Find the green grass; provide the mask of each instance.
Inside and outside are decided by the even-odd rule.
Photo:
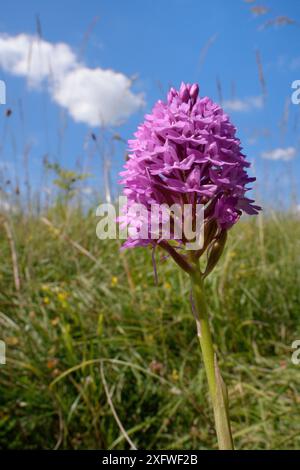
[[[36,219],[16,218],[12,221],[21,285],[20,292],[15,291],[10,244],[2,224],[0,230],[0,338],[7,342],[7,364],[0,367],[0,448],[125,449],[129,446],[114,417],[112,406],[128,435],[139,449],[211,449],[216,447],[213,420],[194,324],[189,305],[189,280],[170,260],[160,259],[161,254],[157,252],[159,285],[155,286],[150,251],[146,249],[128,251],[120,255],[117,241],[98,241],[95,235],[96,217],[70,213],[68,223],[54,214],[48,216],[60,232],[55,231]],[[300,301],[300,222],[293,216],[274,214],[254,220],[241,222],[231,231],[225,252],[219,265],[207,281],[207,294],[214,339],[221,369],[229,390],[230,410],[235,446],[239,449],[300,449],[300,367],[291,364],[291,343],[300,337],[299,315]],[[86,248],[92,256],[86,256],[61,235],[66,235]]]

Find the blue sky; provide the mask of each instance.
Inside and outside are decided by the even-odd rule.
[[[30,149],[28,155],[30,173],[34,188],[42,184],[40,167],[45,154],[51,160],[58,159],[66,167],[75,167],[78,161],[85,162],[93,176],[88,184],[93,186],[100,185],[102,180],[100,159],[93,152],[93,143],[89,137],[91,131],[97,132],[97,126],[87,122],[76,122],[70,111],[71,106],[77,116],[84,116],[84,111],[76,109],[76,87],[62,88],[63,96],[50,91],[46,78],[32,84],[24,71],[20,74],[16,71],[18,64],[8,60],[8,37],[12,46],[19,34],[32,35],[37,34],[36,15],[40,18],[42,36],[40,40],[52,45],[63,43],[72,49],[77,62],[86,70],[97,69],[114,71],[107,73],[107,80],[119,80],[115,72],[122,74],[122,81],[135,77],[127,101],[121,104],[128,112],[122,125],[116,127],[110,112],[107,126],[111,132],[117,131],[125,140],[131,137],[138,124],[157,99],[164,98],[169,85],[179,86],[181,81],[199,82],[201,94],[222,102],[236,125],[246,153],[254,165],[253,171],[258,179],[258,193],[269,202],[274,197],[278,203],[291,187],[299,193],[300,105],[291,104],[291,83],[300,78],[300,2],[293,0],[264,0],[257,2],[248,2],[241,0],[159,0],[108,0],[83,2],[75,0],[45,2],[29,0],[25,2],[10,0],[1,6],[0,32],[5,39],[0,47],[0,79],[5,81],[7,89],[7,104],[0,107],[5,111],[9,107],[13,112],[9,119],[1,111],[0,126],[2,141],[0,157],[0,169],[7,165],[13,179],[18,172],[21,179],[24,159],[24,148]],[[116,181],[124,160],[125,145],[115,143],[112,167],[112,181]],[[271,22],[281,16],[295,20],[295,24],[279,26]],[[264,14],[256,15],[251,9],[260,6],[269,10]],[[259,76],[257,56],[261,62],[265,89]],[[107,99],[112,101],[112,109],[117,98],[109,95]],[[89,79],[84,82],[89,87]]]

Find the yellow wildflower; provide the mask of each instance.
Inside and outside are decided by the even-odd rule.
[[[60,319],[58,318],[60,317],[55,317],[55,318],[51,320],[52,327],[53,326],[59,325],[58,324]]]
[[[179,377],[179,376],[178,372],[175,368],[172,372],[171,376],[174,381],[178,381]]]
[[[7,337],[5,341],[7,345],[11,346],[15,346],[19,343],[19,339],[18,338],[13,336],[14,337]]]
[[[64,303],[69,296],[69,294],[67,292],[63,291],[62,291],[58,293],[57,296],[58,300],[62,303]]]

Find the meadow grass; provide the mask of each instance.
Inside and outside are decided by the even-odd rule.
[[[62,215],[53,210],[47,214],[50,224],[35,217],[14,217],[9,221],[14,247],[2,224],[0,230],[0,338],[7,343],[7,364],[0,366],[0,448],[25,449],[127,449],[131,440],[138,449],[216,449],[213,419],[194,323],[189,304],[189,279],[173,263],[157,251],[158,286],[154,280],[150,249],[138,249],[120,254],[118,241],[98,241],[95,234],[96,218],[74,210]],[[272,212],[255,220],[242,220],[231,232],[221,261],[207,281],[207,295],[214,340],[221,369],[229,390],[231,420],[236,449],[300,449],[300,367],[291,363],[291,343],[300,337],[299,315],[300,299],[300,222],[296,216]],[[13,273],[13,264],[19,278],[20,288]]]

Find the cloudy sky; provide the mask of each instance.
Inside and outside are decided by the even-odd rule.
[[[60,161],[68,167],[74,167],[78,161],[84,161],[93,175],[90,185],[96,185],[101,179],[101,164],[92,152],[95,144],[90,137],[91,132],[97,133],[101,125],[112,133],[117,132],[126,140],[131,137],[139,122],[157,99],[163,99],[170,85],[179,86],[181,81],[199,82],[201,94],[210,96],[222,104],[236,125],[246,153],[254,164],[253,170],[260,182],[259,193],[270,199],[272,190],[278,199],[292,184],[300,197],[299,185],[300,171],[300,105],[291,103],[292,83],[300,77],[300,2],[293,0],[264,0],[258,2],[249,0],[142,0],[102,0],[51,2],[10,0],[1,6],[0,33],[0,79],[5,81],[7,104],[0,107],[0,131],[2,135],[0,151],[0,169],[6,167],[16,173],[22,169],[22,160],[27,154],[31,176],[36,185],[40,182],[40,169],[43,158]],[[115,143],[111,178],[115,181],[123,163],[125,147],[121,142]],[[9,118],[4,114],[8,108],[13,111]]]

